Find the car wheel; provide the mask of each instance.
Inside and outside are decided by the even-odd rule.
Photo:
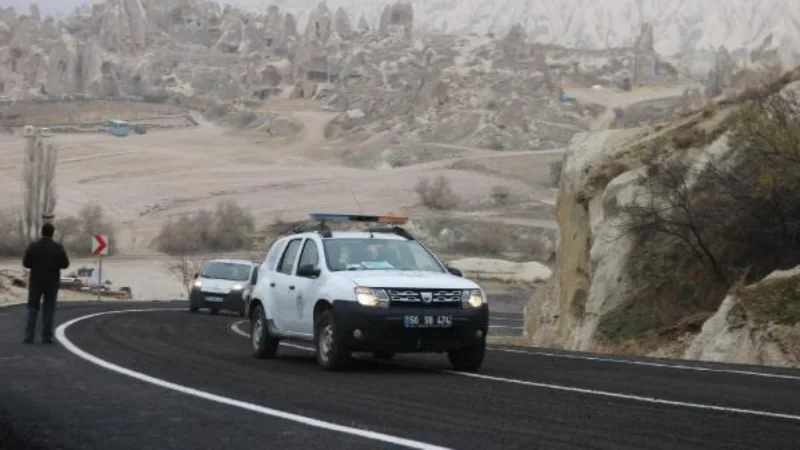
[[[455,349],[448,350],[448,358],[453,368],[458,371],[475,371],[479,369],[484,358],[486,345],[485,341],[481,341],[480,343],[472,347]]]
[[[274,337],[270,336],[267,321],[264,310],[261,306],[257,306],[251,318],[250,338],[253,356],[260,359],[271,359],[275,357],[280,340]]]
[[[350,353],[340,340],[337,332],[335,318],[332,311],[329,310],[322,313],[315,326],[316,359],[321,368],[332,371],[340,370],[347,365],[351,357]]]
[[[214,308],[213,307],[210,311],[212,315],[218,315],[219,311],[219,309]]]
[[[396,353],[384,351],[379,351],[377,352],[373,352],[373,357],[377,359],[384,360],[389,360],[393,358],[395,354]]]
[[[194,306],[190,306],[189,310],[191,314],[192,313],[197,313],[199,309],[198,307]]]

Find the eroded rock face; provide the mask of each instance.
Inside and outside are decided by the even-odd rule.
[[[397,2],[389,6],[388,4],[382,12],[380,19],[379,32],[384,35],[401,33],[406,37],[410,37],[413,27],[413,9],[410,3],[404,2]]]
[[[643,162],[645,144],[653,136],[634,129],[621,129],[582,134],[575,137],[568,149],[561,174],[557,204],[559,236],[554,275],[537,291],[526,307],[526,336],[532,345],[584,351],[609,351],[610,347],[601,342],[598,328],[602,320],[621,307],[633,303],[643,286],[627,271],[641,254],[623,227],[625,206],[663,202],[642,183],[649,176]],[[753,286],[728,294],[714,315],[704,321],[700,332],[684,332],[671,350],[659,349],[650,354],[725,362],[756,364],[799,365],[800,326],[776,326],[754,316],[743,301],[746,292],[750,302],[770,295],[769,279],[794,277],[796,287],[800,281],[800,266],[787,274],[770,276]],[[684,159],[697,172],[712,161],[731,153],[727,133],[709,143],[705,143],[687,152],[670,153],[671,157]],[[666,130],[674,129],[675,124],[666,124]],[[697,181],[691,178],[686,181],[690,186]],[[686,97],[698,95],[687,91]],[[662,152],[673,151],[666,147]]]

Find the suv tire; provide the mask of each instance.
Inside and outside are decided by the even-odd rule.
[[[449,360],[454,370],[459,371],[477,371],[480,367],[484,358],[486,345],[485,340],[481,340],[481,342],[472,347],[453,349],[447,351]]]
[[[251,317],[250,324],[250,339],[252,351],[252,355],[256,358],[263,359],[271,359],[275,357],[280,340],[270,335],[268,324],[264,310],[262,306],[257,305]]]
[[[318,365],[324,370],[333,371],[341,370],[349,363],[351,355],[349,351],[340,340],[333,311],[326,309],[315,323],[315,337],[316,357]]]

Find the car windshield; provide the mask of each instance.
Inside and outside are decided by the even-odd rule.
[[[324,240],[325,257],[330,271],[357,270],[405,270],[438,272],[443,273],[444,269],[425,247],[415,241],[372,238],[336,238]]]
[[[200,276],[204,278],[229,280],[236,281],[245,281],[249,279],[251,266],[239,263],[225,262],[220,262],[216,261],[207,263],[203,268],[200,274]]]

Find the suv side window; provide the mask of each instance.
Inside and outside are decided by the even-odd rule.
[[[277,271],[284,274],[291,275],[293,271],[294,267],[294,262],[302,240],[301,238],[297,238],[290,241],[286,247],[285,253],[284,252]]]
[[[313,239],[307,239],[303,247],[298,264],[298,267],[308,264],[312,265],[315,269],[319,267],[319,254],[318,247],[316,243]]]

